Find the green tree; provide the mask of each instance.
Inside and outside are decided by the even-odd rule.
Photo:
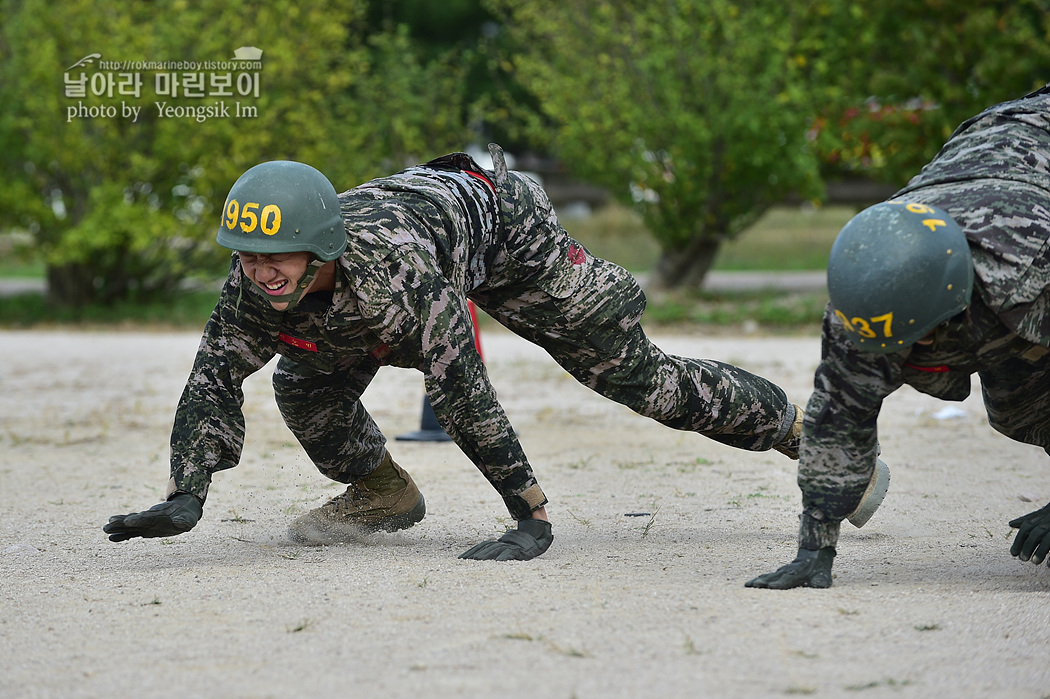
[[[319,3],[161,0],[150,3],[107,4],[98,0],[75,0],[51,5],[18,0],[0,0],[0,164],[0,226],[31,230],[47,266],[50,299],[58,303],[75,304],[170,292],[180,280],[201,269],[220,270],[224,254],[213,242],[220,209],[231,183],[248,167],[267,159],[294,159],[310,163],[326,173],[339,189],[384,172],[395,160],[409,161],[464,142],[462,99],[440,99],[442,87],[455,78],[447,64],[418,60],[401,35],[371,34],[365,26],[365,0],[328,0]],[[258,89],[218,99],[156,94],[157,74],[183,71],[101,69],[99,61],[229,61],[242,45],[263,49]],[[106,92],[106,76],[141,75],[141,96]],[[185,115],[185,109],[222,104],[232,113],[201,120]],[[85,95],[69,97],[65,80],[84,73],[89,80]],[[160,112],[159,102],[184,111],[181,117]],[[93,52],[102,55],[79,67],[73,65]],[[139,108],[137,119],[125,115],[125,108]],[[97,110],[109,107],[117,112],[99,116]],[[204,77],[228,71],[203,69]],[[236,116],[238,101],[249,116]]]
[[[402,25],[395,25],[368,38],[369,60],[367,71],[358,78],[352,106],[357,119],[364,120],[371,147],[368,157],[370,168],[384,174],[454,150],[463,150],[473,136],[467,126],[469,118],[468,96],[462,88],[467,68],[454,53],[446,52],[427,57]]]
[[[699,286],[722,242],[741,232],[771,206],[793,193],[810,199],[821,196],[817,162],[806,136],[813,112],[797,78],[796,45],[805,28],[805,17],[780,0],[737,3],[727,0],[557,0],[523,3],[512,0],[491,0],[513,38],[515,51],[507,60],[511,74],[535,96],[541,113],[531,133],[548,133],[551,147],[579,177],[604,185],[620,199],[636,207],[663,250],[652,281],[661,286]]]
[[[812,19],[807,35],[798,45],[795,57],[816,106],[813,136],[830,176],[846,172],[902,185],[932,157],[959,123],[994,103],[1018,97],[1050,81],[1050,3],[1045,0],[857,0],[835,2],[826,0],[808,4]]]
[[[515,43],[498,67],[528,90],[536,100],[523,120],[534,142],[549,146],[578,175],[607,187],[621,199],[636,206],[663,250],[654,281],[670,286],[699,284],[721,242],[741,231],[769,206],[789,194],[818,198],[821,180],[853,174],[901,186],[929,160],[961,121],[996,102],[1019,96],[1050,81],[1050,3],[1046,0],[805,0],[798,2],[711,0],[661,0],[654,2],[599,0],[536,1],[486,0],[501,16]]]

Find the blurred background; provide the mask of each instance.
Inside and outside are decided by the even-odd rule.
[[[238,0],[166,0],[120,4],[75,0],[52,3],[0,0],[0,289],[6,289],[0,325],[133,319],[176,324],[203,324],[229,257],[213,240],[227,191],[244,169],[264,160],[293,158],[323,170],[339,191],[454,150],[481,154],[493,140],[547,187],[566,228],[594,252],[626,266],[645,281],[654,322],[755,323],[793,327],[817,322],[825,300],[821,291],[712,291],[712,271],[820,271],[837,230],[858,209],[889,197],[930,159],[960,122],[994,103],[1020,96],[1050,81],[1050,0],[617,0],[361,0],[245,2]],[[242,46],[262,50],[258,62],[236,62]]]

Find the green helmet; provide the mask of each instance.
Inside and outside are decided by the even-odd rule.
[[[852,341],[862,350],[886,353],[909,347],[946,320],[964,310],[969,304],[973,287],[974,269],[967,240],[957,223],[944,211],[928,205],[894,200],[875,205],[854,216],[839,233],[831,250],[827,274],[828,291],[832,308]]]
[[[251,167],[235,182],[227,197],[217,237],[218,244],[236,251],[269,254],[304,251],[310,252],[323,262],[338,258],[346,248],[347,241],[336,190],[324,175],[309,165],[291,161],[270,161]]]

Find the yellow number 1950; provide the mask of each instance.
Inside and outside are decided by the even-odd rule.
[[[258,227],[266,235],[274,235],[279,231],[281,223],[281,210],[276,204],[267,205],[257,214],[260,204],[253,202],[244,203],[243,208],[236,199],[230,199],[226,207],[224,223],[227,229],[233,230],[238,224],[243,232],[250,233]]]

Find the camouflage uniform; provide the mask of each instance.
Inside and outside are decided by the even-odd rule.
[[[990,424],[1005,436],[1050,450],[1050,276],[1050,94],[1038,94],[995,106],[960,125],[938,155],[893,198],[936,206],[947,211],[966,233],[973,259],[976,289],[969,309],[938,328],[932,345],[915,345],[891,355],[860,351],[848,340],[840,322],[829,309],[824,318],[822,360],[815,374],[815,388],[805,412],[798,481],[804,495],[799,545],[811,550],[836,545],[841,520],[857,506],[875,466],[877,418],[884,398],[904,384],[941,399],[961,401],[970,394],[971,374],[978,373]]]
[[[385,455],[385,439],[358,399],[382,364],[420,369],[438,422],[497,490],[516,519],[524,519],[547,501],[492,387],[474,343],[467,298],[514,332],[544,348],[576,379],[605,396],[672,427],[695,431],[730,445],[761,451],[781,444],[793,424],[795,409],[777,385],[724,363],[667,356],[647,339],[638,323],[646,301],[634,278],[620,267],[593,256],[563,231],[545,194],[533,180],[508,170],[497,147],[494,172],[484,171],[465,154],[454,154],[360,186],[339,195],[350,246],[338,261],[335,292],[310,294],[289,311],[279,312],[252,289],[234,256],[227,282],[207,327],[177,413],[171,441],[172,477],[168,490],[205,496],[213,473],[236,465],[243,443],[242,380],[281,353],[273,379],[278,404],[286,423],[323,474],[344,484],[371,472]]]

